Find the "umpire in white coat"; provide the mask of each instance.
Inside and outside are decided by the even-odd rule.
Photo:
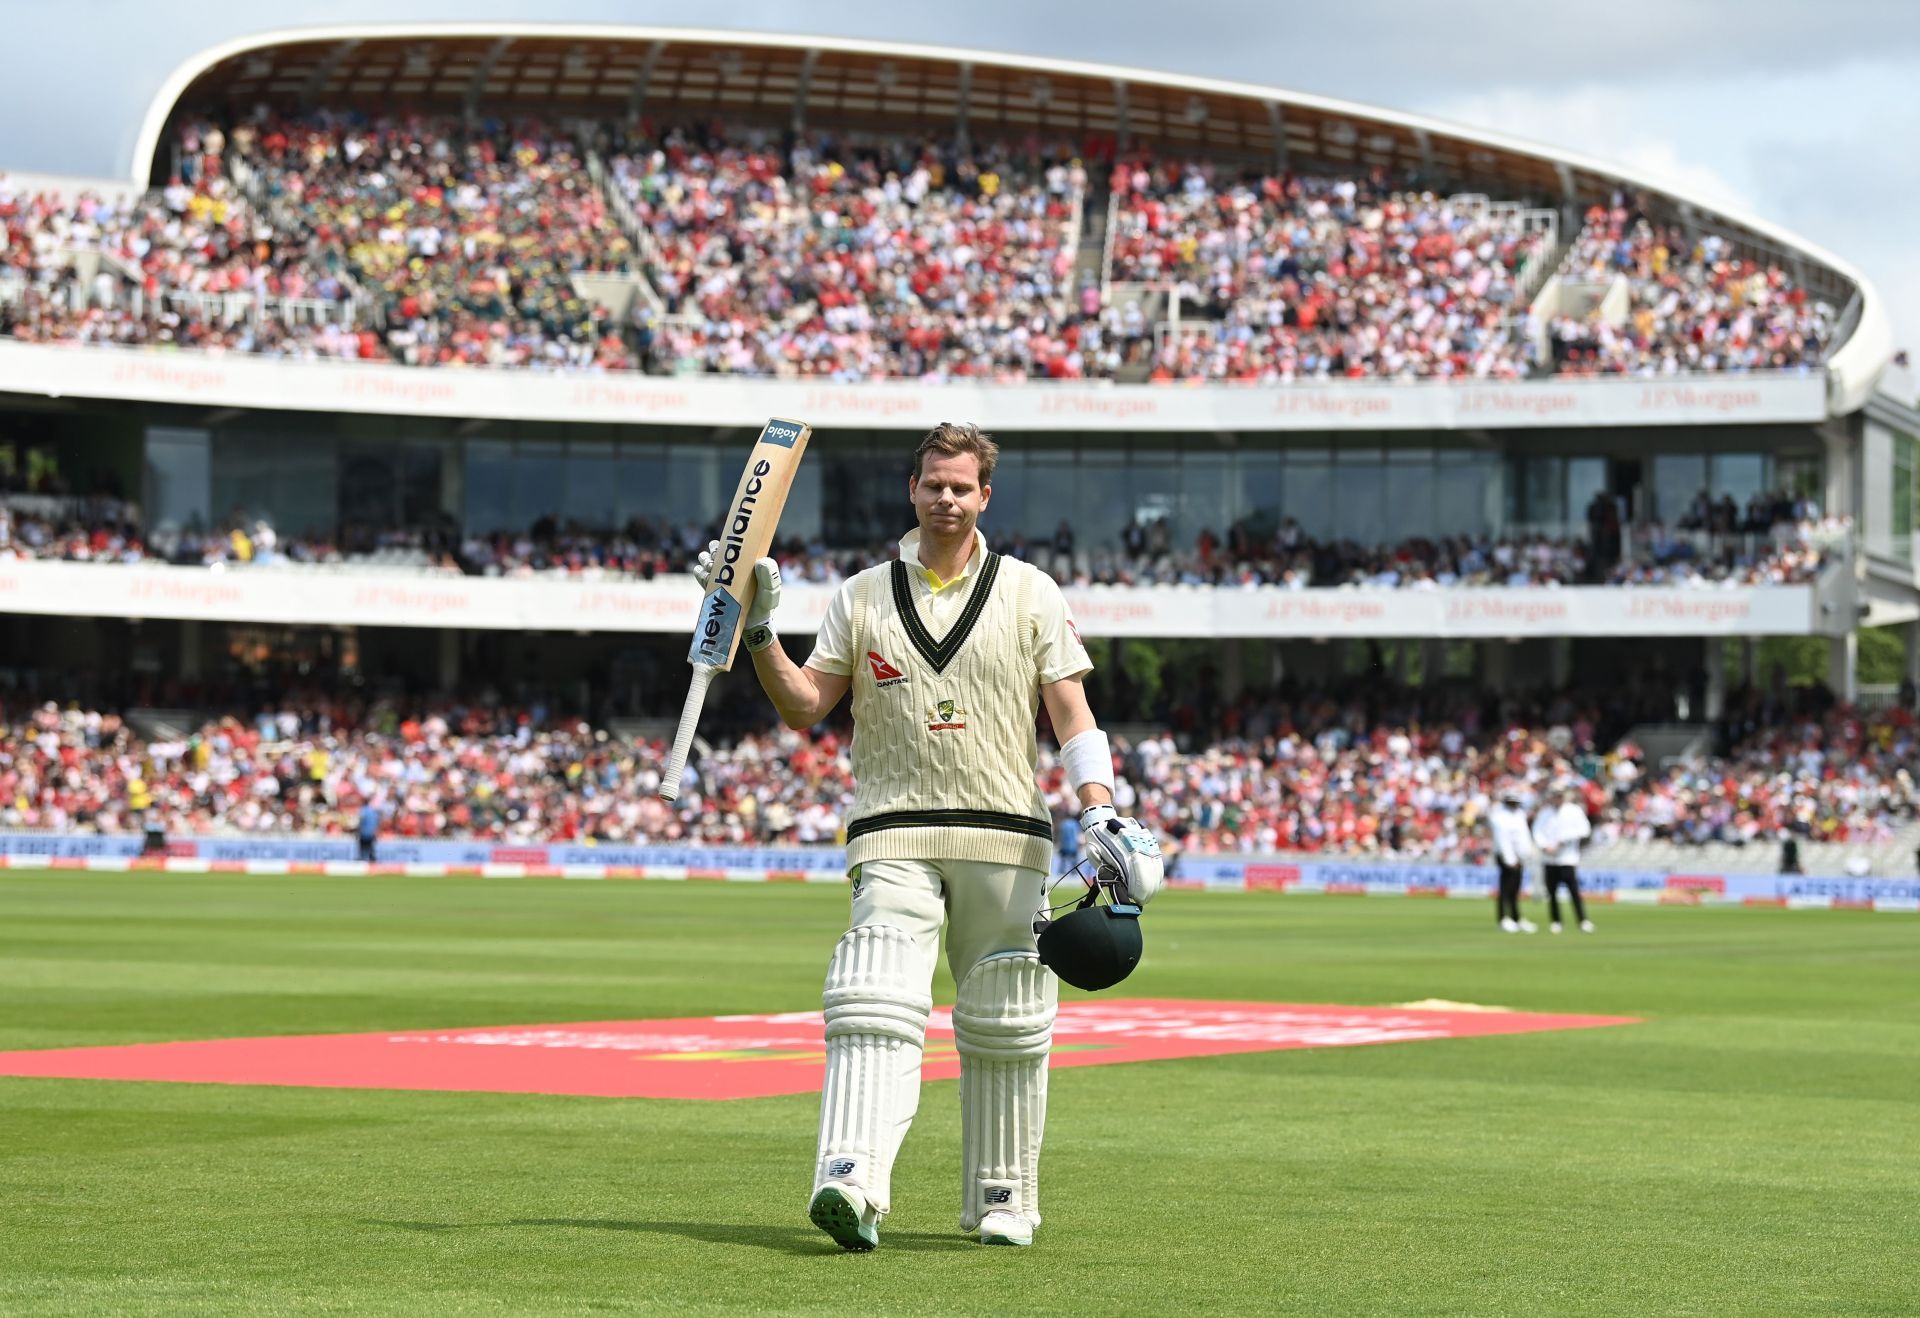
[[[1518,791],[1510,788],[1503,791],[1499,801],[1489,813],[1488,819],[1498,871],[1497,920],[1500,930],[1511,933],[1522,932],[1530,934],[1536,932],[1537,925],[1521,916],[1519,902],[1526,862],[1536,851]]]
[[[1533,839],[1543,856],[1551,932],[1559,934],[1562,930],[1558,892],[1564,887],[1570,898],[1573,913],[1582,932],[1594,933],[1594,924],[1587,918],[1578,878],[1578,867],[1582,842],[1591,835],[1591,826],[1585,811],[1571,789],[1562,789],[1549,795],[1533,822]]]

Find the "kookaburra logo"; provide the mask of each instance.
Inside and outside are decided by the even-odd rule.
[[[954,699],[943,699],[936,702],[935,707],[926,711],[926,720],[929,731],[964,730],[967,711],[959,707]]]

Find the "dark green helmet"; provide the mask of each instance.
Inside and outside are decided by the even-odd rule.
[[[1074,875],[1087,885],[1087,892],[1067,914],[1054,919],[1051,909],[1043,907],[1034,925],[1039,959],[1065,983],[1086,991],[1101,991],[1123,981],[1139,962],[1143,949],[1139,907],[1126,902],[1116,879],[1101,870],[1095,878],[1086,878],[1084,862]]]

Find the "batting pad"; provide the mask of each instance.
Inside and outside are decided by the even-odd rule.
[[[988,1211],[1014,1212],[1039,1225],[1038,1166],[1045,1119],[1048,1054],[1057,1007],[1057,981],[1031,952],[1002,952],[986,957],[973,968],[959,987],[952,1015],[955,1044],[961,1057],[962,1155],[962,1230],[974,1230]]]
[[[842,936],[830,964],[823,998],[826,1044],[826,1068],[822,1098],[815,1189],[831,1181],[856,1185],[877,1214],[888,1212],[890,1168],[917,1109],[923,1044],[931,1003],[931,967],[908,932],[886,925],[862,925]]]

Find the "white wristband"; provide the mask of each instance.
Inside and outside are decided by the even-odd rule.
[[[772,645],[777,637],[770,621],[753,625],[746,630],[743,639],[743,645],[751,653],[759,653]]]
[[[1105,733],[1095,727],[1081,733],[1061,746],[1060,757],[1071,785],[1076,793],[1084,786],[1091,784],[1102,785],[1111,795],[1115,783],[1112,765],[1110,742]]]

